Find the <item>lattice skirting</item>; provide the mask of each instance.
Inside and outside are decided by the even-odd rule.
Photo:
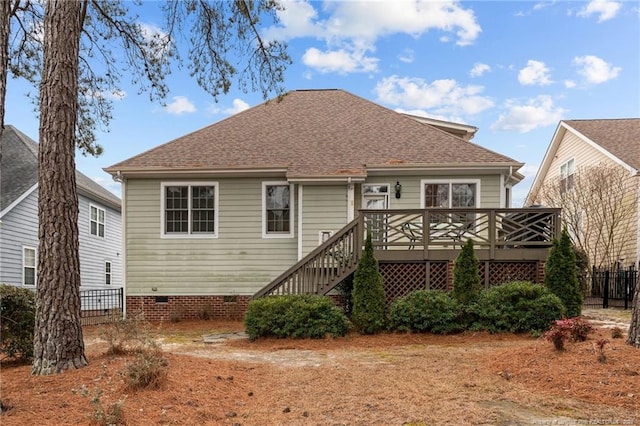
[[[446,261],[444,262],[425,262],[403,263],[379,263],[380,271],[383,276],[386,294],[389,301],[406,295],[414,291],[423,289],[444,290],[448,289],[449,278],[448,265]]]
[[[453,283],[453,263],[444,262],[383,263],[379,264],[380,271],[384,279],[385,290],[388,302],[417,290],[427,289],[448,291],[452,289]],[[509,262],[480,262],[478,272],[485,287],[493,286],[512,281],[528,281],[540,284],[543,280],[543,264],[538,262],[511,261]]]

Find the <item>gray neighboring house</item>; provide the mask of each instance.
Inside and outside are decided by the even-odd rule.
[[[38,247],[38,144],[13,126],[7,125],[3,133],[2,140],[2,157],[0,161],[0,283],[35,289],[36,282]],[[122,287],[122,249],[121,202],[119,198],[80,172],[76,171],[77,188],[79,201],[79,245],[81,277],[81,290],[106,289]]]

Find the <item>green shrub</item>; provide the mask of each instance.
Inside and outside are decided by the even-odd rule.
[[[32,290],[2,284],[0,287],[0,352],[4,353],[10,357],[15,357],[23,359],[30,359],[33,355],[33,337],[35,322],[35,294]]]
[[[250,339],[272,336],[282,338],[322,338],[327,335],[338,336],[343,336],[348,332],[350,325],[349,321],[341,310],[327,297],[314,295],[287,295],[285,296],[270,296],[254,300],[249,303],[244,320],[245,329]]]
[[[565,313],[565,308],[559,298],[552,293],[544,286],[527,282],[510,282],[483,291],[477,301],[468,307],[468,312],[476,318],[471,328],[493,332],[539,332],[547,330],[555,320],[562,318]]]
[[[390,328],[399,331],[429,332],[446,334],[451,332],[460,331],[465,328],[461,320],[461,308],[458,302],[447,293],[431,290],[419,290],[401,298],[395,299],[391,306],[389,316]]]
[[[466,305],[476,300],[482,290],[479,272],[478,261],[473,248],[473,240],[469,239],[462,248],[454,264],[453,277],[453,288],[452,297],[462,304]]]
[[[363,334],[375,334],[385,329],[385,309],[386,299],[383,282],[383,278],[379,271],[378,263],[373,254],[373,247],[370,233],[368,233],[363,253],[354,275],[352,303],[353,303],[351,319],[356,328]]]
[[[548,257],[545,267],[545,286],[550,289],[552,293],[559,297],[566,309],[566,313],[568,317],[580,316],[583,302],[583,296],[577,276],[576,269],[576,259],[574,250],[571,244],[568,232],[564,228],[560,240],[554,240],[553,245]]]
[[[336,286],[336,289],[339,293],[340,302],[342,306],[343,310],[348,317],[350,317],[353,309],[353,282],[354,276],[352,274],[345,278],[342,282]]]

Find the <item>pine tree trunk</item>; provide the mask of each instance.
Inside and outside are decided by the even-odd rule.
[[[4,124],[6,97],[6,92],[8,68],[8,52],[11,12],[11,2],[8,0],[0,0],[0,140],[4,129]],[[0,159],[1,157],[1,148],[0,146]]]
[[[629,327],[627,343],[640,349],[640,282],[636,283],[635,293],[632,304],[632,315],[630,327]]]
[[[87,365],[80,319],[80,301],[79,292],[80,282],[78,230],[78,202],[75,177],[75,133],[77,109],[79,52],[79,41],[82,27],[83,1],[51,0],[46,3],[44,29],[44,49],[43,70],[40,89],[39,168],[39,238],[36,317],[32,374],[42,375],[57,373]]]

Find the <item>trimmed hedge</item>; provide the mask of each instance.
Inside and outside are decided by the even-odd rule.
[[[374,334],[380,332],[385,329],[386,324],[385,311],[386,299],[384,287],[383,278],[379,270],[379,266],[374,254],[371,233],[367,233],[364,250],[355,271],[353,283],[351,320],[360,333],[365,334]]]
[[[550,328],[554,321],[563,317],[566,312],[563,302],[545,286],[528,282],[512,282],[493,287],[482,292],[478,300],[467,308],[468,312],[475,318],[471,328],[477,330],[486,330],[490,332],[541,332]]]
[[[0,287],[0,352],[4,353],[10,357],[16,357],[24,359],[30,359],[33,355],[33,340],[35,321],[35,294],[32,290],[3,284]]]
[[[391,306],[389,316],[390,328],[399,331],[428,332],[444,334],[463,330],[465,326],[461,321],[461,306],[450,294],[432,290],[419,290],[401,298],[396,299]]]
[[[249,338],[254,340],[260,337],[297,338],[323,338],[328,335],[335,337],[346,335],[351,325],[344,313],[328,297],[313,295],[288,295],[263,297],[250,302],[244,318],[244,325]]]

